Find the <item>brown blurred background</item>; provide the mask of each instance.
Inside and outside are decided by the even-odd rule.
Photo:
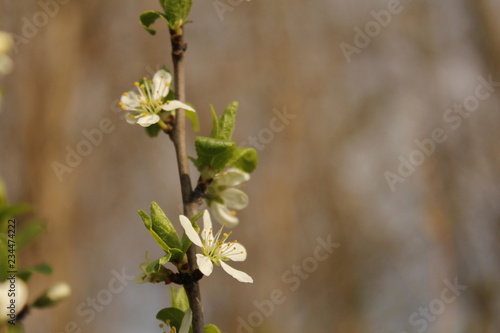
[[[255,277],[252,285],[239,284],[220,269],[201,283],[206,321],[217,324],[224,332],[409,332],[500,332],[500,227],[500,152],[500,86],[479,88],[482,79],[500,81],[500,4],[497,0],[413,1],[322,0],[225,1],[195,0],[187,29],[187,100],[197,108],[202,122],[201,136],[210,131],[209,103],[220,112],[234,99],[240,102],[235,141],[242,142],[256,138],[261,162],[246,188],[252,203],[240,215],[242,221],[234,235],[250,249],[248,261],[233,265]],[[33,297],[48,284],[65,279],[73,286],[72,298],[48,311],[33,311],[26,320],[27,332],[161,332],[154,314],[170,304],[168,286],[138,285],[125,278],[121,292],[109,293],[109,282],[120,286],[115,274],[137,275],[146,250],[155,258],[161,254],[135,211],[148,210],[150,201],[158,201],[173,221],[178,221],[180,195],[172,145],[166,136],[150,140],[140,127],[127,125],[116,105],[121,93],[131,89],[133,82],[164,64],[171,68],[168,36],[164,22],[156,23],[159,33],[153,38],[137,23],[140,12],[161,8],[155,0],[0,1],[0,29],[16,34],[15,70],[1,81],[7,94],[0,115],[0,175],[6,183],[11,202],[30,202],[47,222],[47,232],[21,256],[24,266],[46,261],[56,269],[52,277],[38,276],[29,283]],[[69,149],[77,149],[88,131],[98,128],[103,120],[113,126],[81,161],[58,179],[52,163],[64,163]],[[420,165],[389,187],[386,171],[397,175],[402,160],[411,158]],[[461,103],[473,102],[477,88],[489,93],[471,113],[446,111]],[[429,142],[435,129],[442,129],[446,139],[434,143],[435,151],[424,156],[415,141]],[[321,260],[313,257],[317,246],[329,238],[340,246]],[[371,34],[370,41],[346,58],[340,45],[363,45],[358,28]],[[274,119],[285,112],[291,116],[283,124]],[[455,280],[467,290],[451,290]],[[269,299],[276,294],[282,295],[271,307]],[[97,299],[96,308],[85,303]]]

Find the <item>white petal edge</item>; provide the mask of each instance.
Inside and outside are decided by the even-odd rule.
[[[190,308],[185,312],[185,313],[180,326],[179,333],[188,333],[189,331],[190,326],[192,322],[192,312]]]
[[[160,120],[160,117],[158,115],[154,114],[155,115],[150,115],[143,117],[142,117],[139,119],[138,119],[137,123],[143,127],[148,127],[156,123]]]
[[[172,111],[178,109],[184,109],[192,111],[196,111],[193,108],[188,105],[177,100],[172,100],[162,105],[162,109],[166,111]]]
[[[196,255],[197,259],[197,263],[201,272],[206,276],[212,275],[211,274],[213,270],[213,264],[209,257],[206,256],[201,254],[198,254]]]
[[[179,216],[179,217],[181,225],[183,228],[188,238],[196,245],[200,247],[202,247],[202,242],[198,234],[193,227],[191,222],[186,216],[182,215]]]
[[[238,225],[239,221],[239,219],[231,213],[231,211],[225,206],[221,204],[213,202],[211,206],[212,213],[217,221],[221,224],[227,224],[228,227],[234,227]]]
[[[224,200],[224,204],[229,208],[239,210],[243,209],[248,206],[249,200],[247,194],[242,191],[242,190],[235,188],[228,188],[222,192],[220,197]]]
[[[226,272],[227,273],[236,279],[240,282],[247,283],[253,283],[253,279],[246,273],[235,269],[225,263],[221,261],[221,266]]]
[[[246,260],[247,254],[247,252],[244,246],[239,243],[231,243],[231,254],[227,255],[227,257],[231,260],[236,262],[240,262]]]

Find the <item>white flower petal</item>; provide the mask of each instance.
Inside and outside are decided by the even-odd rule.
[[[216,220],[221,224],[227,224],[228,227],[234,227],[239,224],[239,219],[234,215],[232,213],[227,207],[221,204],[214,202],[211,205],[211,210]]]
[[[142,117],[138,119],[137,123],[143,127],[148,127],[156,123],[160,120],[160,117],[156,114],[152,114],[154,115],[149,115]]]
[[[196,255],[197,259],[197,263],[200,270],[205,276],[209,276],[212,273],[213,269],[213,264],[210,258],[206,256],[201,254],[198,254]]]
[[[18,313],[22,310],[27,303],[28,299],[28,287],[26,283],[18,277],[15,280],[15,287],[16,291],[15,293],[15,297],[9,297],[10,284],[11,286],[10,279],[0,283],[0,305],[1,309],[6,309],[11,303],[11,301],[15,300],[16,309]],[[0,314],[0,328],[2,323],[12,319],[7,315],[7,311],[2,311]]]
[[[127,122],[127,123],[132,124],[136,124],[139,118],[133,113],[127,113],[127,114],[125,118]]]
[[[229,250],[224,251],[230,253],[226,255],[226,257],[233,261],[237,262],[246,260],[247,254],[247,252],[244,246],[239,243],[229,243],[231,245],[231,249]],[[221,247],[223,249],[227,246],[225,242]]]
[[[225,263],[221,261],[221,267],[230,275],[239,281],[245,283],[253,283],[253,279],[246,273],[235,269]]]
[[[131,91],[128,92],[122,95],[120,100],[124,107],[128,110],[135,110],[135,108],[140,107],[140,103],[138,97],[138,96],[135,92]]]
[[[179,333],[188,333],[192,320],[192,311],[189,307],[185,313],[180,326]]]
[[[5,75],[11,72],[11,71],[13,67],[13,61],[6,55],[4,55],[0,54],[0,74]]]
[[[209,213],[208,210],[205,210],[203,216],[203,224],[204,226],[203,231],[201,236],[203,240],[213,240],[213,234],[211,218]]]
[[[198,234],[193,227],[191,222],[186,216],[182,215],[179,216],[179,217],[181,225],[183,228],[188,238],[196,245],[200,247],[202,247],[202,242]]]
[[[235,188],[228,188],[222,192],[220,196],[224,200],[224,204],[229,208],[239,210],[243,209],[247,206],[249,201],[248,197],[244,192],[239,189]]]
[[[152,80],[153,84],[152,88],[153,92],[153,99],[156,100],[160,100],[167,96],[169,91],[169,86],[171,82],[172,79],[171,74],[162,69],[155,73]]]
[[[250,179],[250,175],[247,173],[235,168],[231,168],[215,176],[217,183],[224,185],[231,186],[235,186],[239,185],[244,182],[248,181]]]
[[[193,111],[195,111],[192,107],[188,105],[177,100],[170,100],[172,101],[167,101],[166,103],[162,105],[162,109],[166,111],[171,111],[182,108],[183,109]]]

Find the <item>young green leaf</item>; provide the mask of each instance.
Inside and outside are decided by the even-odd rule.
[[[198,116],[197,111],[185,110],[185,114],[187,119],[189,119],[192,125],[192,127],[193,131],[198,132],[200,128]]]
[[[169,321],[169,326],[174,327],[179,331],[182,321],[183,316],[184,318],[184,312],[177,308],[171,307],[169,308],[165,308],[161,310],[157,313],[156,318],[161,321],[165,322]]]
[[[216,114],[215,110],[211,104],[210,106],[212,118],[212,129],[210,137],[214,138],[218,138],[219,127],[217,114]]]
[[[161,128],[158,123],[151,125],[147,127],[145,127],[146,132],[148,136],[152,138],[157,137],[159,133],[161,130]]]
[[[181,26],[187,22],[187,18],[189,14],[192,4],[192,0],[159,0],[164,10],[171,30],[177,31]]]
[[[211,324],[210,324],[204,327],[204,333],[222,333],[215,325]]]
[[[211,168],[215,173],[225,168],[226,165],[233,155],[235,148],[235,143],[231,141],[204,137],[197,137],[195,140],[195,146],[198,158],[196,161],[196,166],[200,172],[207,167]]]
[[[163,14],[159,12],[155,11],[146,11],[140,15],[140,21],[144,29],[148,31],[151,35],[155,35],[156,31],[149,27],[159,18],[163,18],[167,23],[170,26],[169,22],[166,16]]]
[[[172,306],[175,308],[182,310],[183,312],[187,311],[188,308],[189,310],[189,303],[187,295],[185,289],[182,287],[176,290],[176,288],[172,286],[171,289]]]
[[[140,216],[143,221],[145,226],[148,231],[153,237],[155,240],[165,252],[170,253],[170,248],[160,236],[153,230],[152,225],[152,221],[150,217],[144,211],[140,210],[138,212]]]
[[[28,224],[17,233],[16,238],[16,244],[18,249],[21,249],[31,242],[35,238],[42,233],[45,229],[45,224],[43,220],[30,220]]]
[[[218,132],[216,138],[224,140],[231,140],[232,134],[234,130],[236,114],[238,109],[238,102],[233,102],[227,107],[221,116],[218,122]]]
[[[26,282],[30,279],[33,273],[39,273],[47,275],[50,275],[52,272],[52,267],[46,264],[40,264],[31,268],[25,269],[18,273],[17,276],[21,279]]]
[[[152,228],[155,233],[171,248],[175,248],[180,249],[181,245],[176,231],[172,224],[158,204],[155,202],[151,202],[151,210]]]
[[[252,148],[241,147],[237,147],[234,152],[232,157],[228,164],[247,173],[253,172],[257,166],[258,162],[258,155],[256,151]]]

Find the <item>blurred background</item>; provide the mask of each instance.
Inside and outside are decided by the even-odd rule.
[[[500,2],[496,0],[372,0],[262,1],[194,0],[191,16],[193,23],[186,26],[187,97],[201,115],[201,136],[210,133],[209,103],[220,113],[233,99],[240,102],[235,141],[249,143],[260,152],[260,164],[246,188],[251,205],[239,214],[241,222],[234,235],[250,250],[248,260],[233,266],[252,274],[255,284],[240,284],[219,269],[201,283],[206,322],[218,325],[223,332],[378,332],[382,333],[445,332],[500,332],[500,309],[500,149],[500,39]],[[67,280],[74,290],[70,299],[48,311],[33,311],[26,320],[27,332],[162,332],[154,315],[170,303],[169,288],[161,285],[137,285],[132,281],[147,250],[156,259],[162,252],[143,226],[136,210],[148,210],[151,201],[157,201],[173,221],[178,221],[181,200],[173,147],[166,135],[151,140],[140,127],[127,124],[117,104],[120,94],[131,89],[134,81],[153,72],[164,64],[171,68],[169,37],[163,21],[153,26],[160,31],[154,38],[144,31],[137,20],[142,11],[161,9],[156,0],[94,0],[4,0],[0,2],[0,29],[15,34],[14,71],[0,81],[6,92],[0,115],[0,176],[5,181],[11,202],[30,202],[47,222],[47,232],[21,256],[22,267],[48,261],[55,269],[53,276],[37,276],[30,281],[30,294],[35,295],[50,283]],[[89,145],[86,134],[100,131],[103,138]],[[78,159],[71,151],[84,152]],[[189,146],[196,134],[189,133]]]

